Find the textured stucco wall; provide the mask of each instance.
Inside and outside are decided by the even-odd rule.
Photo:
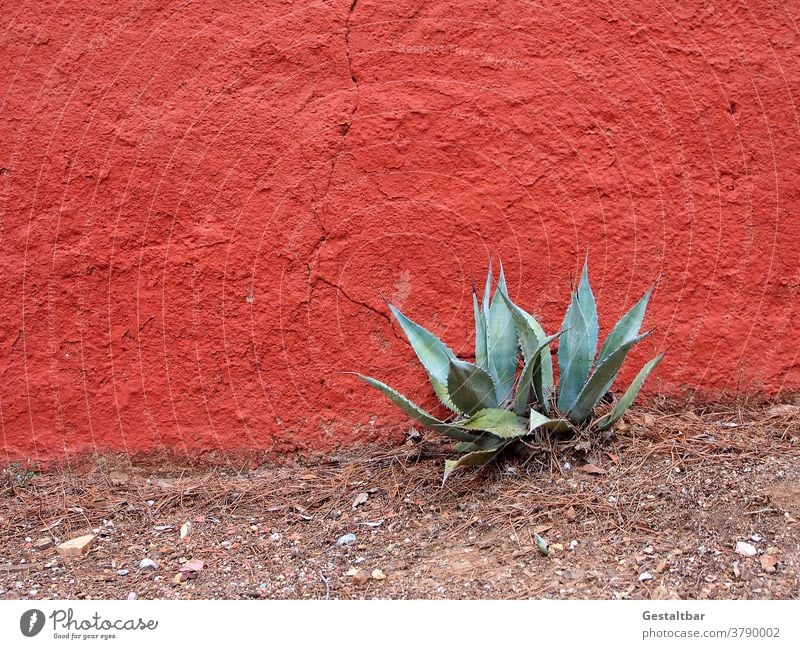
[[[381,434],[405,419],[379,394],[338,371],[356,370],[375,375],[415,395],[430,395],[410,350],[390,323],[379,292],[442,336],[461,354],[472,354],[470,281],[484,276],[489,251],[503,256],[512,295],[554,331],[587,248],[604,329],[661,274],[647,323],[659,329],[635,356],[638,363],[663,348],[669,353],[648,388],[676,395],[694,389],[709,397],[745,390],[771,395],[800,388],[798,313],[799,176],[800,12],[796,3],[772,2],[408,1],[251,2],[23,1],[5,7],[0,50],[0,192],[2,196],[0,278],[0,433],[7,458],[41,458],[86,450],[318,448]]]

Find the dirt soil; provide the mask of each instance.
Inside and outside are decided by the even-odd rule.
[[[404,445],[391,449],[373,447],[280,465],[238,468],[105,456],[40,474],[15,465],[6,468],[0,498],[0,597],[5,599],[94,598],[493,598],[713,598],[772,599],[800,597],[800,459],[798,437],[800,407],[786,405],[671,412],[655,409],[634,411],[602,448],[585,441],[491,467],[461,471],[441,486],[444,457],[452,457],[451,447],[434,436],[412,434]],[[88,533],[97,537],[84,555],[64,558],[47,541],[58,543]],[[536,533],[549,545],[547,556],[537,548]],[[149,558],[157,567],[140,567]]]

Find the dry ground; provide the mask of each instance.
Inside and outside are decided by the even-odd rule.
[[[441,488],[441,470],[450,447],[429,436],[389,450],[374,447],[280,466],[238,469],[105,457],[34,476],[15,466],[6,470],[0,498],[0,598],[167,598],[797,598],[800,594],[800,456],[800,406],[722,407],[713,411],[634,411],[602,450],[585,444],[532,458],[457,474]],[[98,537],[85,556],[63,559],[54,548],[36,549],[37,541],[50,535],[58,542],[90,532]],[[180,567],[190,560],[203,560],[204,567],[182,583],[174,583]],[[752,558],[734,552],[737,541],[750,543],[759,553]],[[537,550],[535,531],[550,544],[549,557]],[[354,533],[356,541],[339,546],[337,538]],[[151,558],[159,567],[140,569],[143,558]],[[183,540],[179,530],[188,521],[192,528]],[[587,473],[586,464],[598,466],[604,473]]]

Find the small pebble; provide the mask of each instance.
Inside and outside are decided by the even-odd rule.
[[[755,533],[750,537],[752,541],[757,542],[759,542],[763,540],[763,538],[760,534],[756,533]]]
[[[757,555],[757,550],[754,546],[750,544],[745,542],[740,541],[736,543],[735,550],[736,553],[745,556],[749,557],[753,557]]]
[[[354,543],[356,540],[356,535],[352,533],[348,533],[339,537],[337,541],[337,545],[348,545]]]
[[[116,574],[120,576],[125,576],[129,574],[129,571],[126,569],[121,569],[116,571]]]
[[[276,532],[272,534],[271,533],[270,539],[271,541],[276,542],[280,541],[282,538],[282,534]]]
[[[149,558],[145,558],[140,561],[139,566],[140,569],[143,570],[157,569],[159,567],[158,563],[153,560]]]
[[[128,597],[127,595],[127,600],[137,600],[137,593],[135,592],[129,592]]]
[[[364,585],[370,579],[366,572],[359,570],[352,575],[352,583],[357,586]]]
[[[653,578],[652,574],[649,572],[644,572],[638,576],[638,581],[642,582],[650,580],[654,579]]]

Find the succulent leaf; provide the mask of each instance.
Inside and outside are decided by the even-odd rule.
[[[468,442],[473,442],[479,439],[478,435],[462,430],[438,419],[415,404],[393,388],[371,377],[356,373],[354,374],[370,385],[378,389],[406,413],[416,421],[446,436],[459,441]]]
[[[503,270],[501,265],[498,289],[491,303],[487,318],[487,344],[490,374],[497,385],[497,396],[500,403],[511,396],[513,390],[517,366],[517,332],[512,315],[504,299],[498,295],[506,292],[506,285]]]
[[[564,333],[559,344],[558,356],[560,372],[557,406],[561,412],[567,412],[571,410],[588,378],[593,360],[593,352],[590,346],[588,324],[581,308],[577,293],[573,293],[570,305],[567,311],[562,329]]]
[[[493,408],[498,406],[494,382],[487,372],[476,365],[463,361],[450,359],[447,383],[447,389],[449,397],[456,407],[467,416],[471,416],[478,411],[487,408]]]
[[[606,357],[603,363],[599,364],[592,375],[583,387],[574,405],[567,413],[568,418],[577,424],[581,424],[590,416],[593,409],[597,403],[610,388],[630,349],[637,343],[651,335],[652,331],[627,341]]]
[[[597,430],[603,430],[608,428],[621,418],[624,413],[630,406],[638,394],[645,381],[654,368],[658,365],[663,358],[663,352],[644,365],[625,392],[609,413],[599,419],[596,423]]]
[[[400,325],[417,356],[427,372],[436,393],[444,405],[453,410],[457,410],[447,394],[446,386],[450,360],[456,358],[455,354],[442,342],[435,336],[427,330],[401,313],[397,308],[390,304],[389,308]]]
[[[627,341],[637,336],[642,324],[649,299],[652,293],[654,287],[650,287],[645,293],[641,299],[622,317],[608,336],[601,349],[597,361],[598,365],[604,362],[608,355],[618,348]]]
[[[549,349],[549,345],[564,333],[560,332],[552,336],[545,338],[532,352],[530,358],[525,364],[517,385],[514,402],[514,411],[519,415],[524,415],[526,411],[531,391],[533,388],[533,378],[537,368],[541,368],[541,360],[540,355],[545,348]]]
[[[499,293],[505,302],[511,314],[518,332],[523,358],[527,364],[533,358],[535,362],[531,370],[532,385],[537,401],[545,411],[549,412],[550,400],[555,390],[553,372],[552,357],[549,345],[542,347],[540,343],[546,339],[546,334],[536,318],[518,306],[510,299],[504,287]]]
[[[599,326],[595,299],[590,284],[588,276],[588,254],[583,267],[583,268],[577,291],[577,300],[587,325],[587,352],[593,362],[597,349]]]
[[[484,431],[502,439],[514,439],[528,434],[528,420],[515,414],[511,411],[499,408],[489,408],[478,412],[466,421],[458,423],[459,427],[472,431]]]
[[[482,300],[482,306],[484,317],[488,317],[490,306],[491,291],[493,282],[493,276],[491,258],[489,260],[486,280]]]
[[[454,445],[454,449],[458,452],[470,452],[478,450],[495,450],[507,443],[503,440],[486,433],[473,442],[459,442]]]
[[[489,368],[487,350],[486,327],[486,318],[479,303],[476,290],[473,287],[473,301],[475,325],[475,350],[476,364],[483,370],[488,371]]]
[[[543,427],[553,431],[554,432],[565,432],[570,429],[570,425],[568,421],[564,419],[551,419],[544,415],[534,410],[532,410],[529,415],[528,432],[532,432],[538,428]]]
[[[523,370],[518,381],[514,398],[514,412],[518,415],[523,416],[526,412],[532,390],[532,378],[534,367],[539,360],[535,358],[525,363]]]
[[[442,484],[444,484],[455,469],[465,466],[479,466],[487,464],[497,456],[505,445],[495,450],[480,450],[471,452],[464,455],[457,460],[446,460]]]

